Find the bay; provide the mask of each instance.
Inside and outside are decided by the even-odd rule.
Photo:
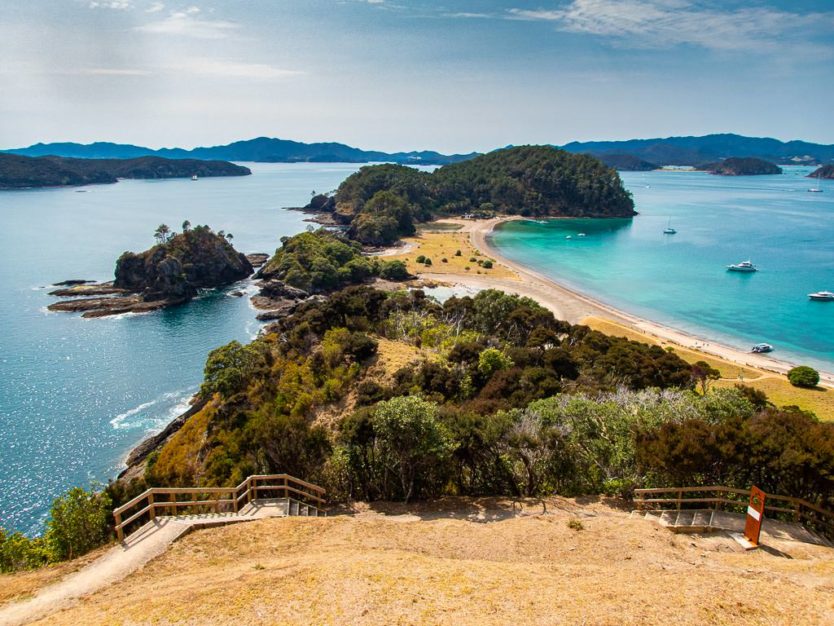
[[[834,288],[834,183],[821,180],[822,193],[807,193],[818,181],[805,178],[812,168],[792,166],[775,176],[728,177],[685,171],[623,172],[621,176],[626,187],[632,192],[639,215],[632,219],[591,220],[569,219],[509,222],[498,228],[491,241],[502,254],[578,291],[633,314],[744,350],[761,341],[775,345],[774,357],[809,364],[828,371],[834,370],[834,303],[809,301],[807,293]],[[727,272],[726,265],[750,259],[761,270],[752,274]],[[670,221],[678,234],[662,234]]]

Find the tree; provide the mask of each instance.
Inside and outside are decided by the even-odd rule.
[[[225,236],[226,240],[230,242],[234,239],[234,237],[232,233],[227,233]]]
[[[397,260],[393,261],[385,262],[380,271],[380,276],[386,280],[397,281],[403,281],[409,279],[410,275],[404,262]]]
[[[808,366],[797,366],[790,370],[787,375],[789,380],[792,385],[803,388],[812,388],[816,387],[820,379],[819,373],[814,369]]]
[[[89,491],[76,487],[54,501],[51,511],[51,518],[47,524],[46,542],[59,560],[70,559],[80,556],[104,543],[109,535],[110,499],[106,494]]]
[[[191,227],[191,224],[189,220],[185,220],[182,224],[182,230],[184,233],[189,231]]]
[[[692,365],[692,378],[700,386],[702,394],[706,395],[709,389],[710,383],[715,380],[719,380],[721,376],[719,370],[711,366],[706,362],[702,360]]]
[[[163,223],[158,226],[154,233],[154,237],[159,244],[165,244],[171,238],[172,234],[170,229],[167,225]]]
[[[495,372],[513,367],[512,359],[496,348],[487,348],[480,353],[478,359],[478,371],[486,378],[491,377]]]
[[[396,473],[399,477],[405,503],[407,503],[413,494],[416,478],[423,478],[447,459],[450,452],[449,436],[437,416],[437,405],[415,396],[400,396],[378,404],[371,421],[378,440],[382,448],[387,470]]]

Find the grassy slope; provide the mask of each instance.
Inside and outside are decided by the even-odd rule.
[[[647,521],[627,518],[627,514],[605,505],[558,499],[549,502],[547,515],[540,515],[541,505],[529,502],[526,517],[511,517],[509,502],[452,500],[433,506],[404,508],[382,504],[379,511],[359,510],[352,515],[315,519],[273,519],[198,532],[176,543],[167,553],[121,583],[39,623],[55,624],[190,623],[486,623],[702,624],[709,623],[756,624],[785,623],[822,624],[831,618],[834,577],[834,550],[796,543],[772,542],[773,550],[744,553],[729,538],[674,535]],[[452,518],[476,514],[502,521],[479,523]],[[570,519],[581,519],[583,531],[567,527]]]

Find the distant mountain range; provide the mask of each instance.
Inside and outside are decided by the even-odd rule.
[[[174,159],[185,159],[266,162],[347,162],[351,163],[390,162],[406,164],[442,165],[474,158],[479,153],[445,155],[434,151],[389,152],[363,150],[339,143],[306,143],[274,138],[261,137],[220,146],[200,147],[189,150],[178,148],[153,149],[134,145],[99,142],[89,144],[67,143],[40,143],[24,148],[1,151],[26,156],[44,156],[49,155],[78,158],[134,158],[146,156],[156,156]],[[560,147],[570,152],[593,154],[611,166],[625,170],[634,169],[645,170],[668,165],[701,165],[732,157],[754,157],[780,164],[822,164],[834,162],[834,145],[824,145],[801,141],[784,142],[770,138],[754,138],[731,134],[714,134],[700,137],[675,137],[618,141],[573,142]]]
[[[25,148],[6,150],[4,152],[26,156],[57,156],[77,158],[117,159],[156,156],[172,159],[193,159],[258,162],[346,162],[350,163],[391,162],[407,164],[440,165],[461,161],[474,157],[477,153],[462,155],[445,155],[432,151],[419,151],[388,153],[380,151],[366,151],[339,143],[305,143],[280,139],[261,137],[255,139],[240,141],[221,146],[195,148],[191,150],[176,148],[153,149],[134,145],[99,142],[89,144],[67,143],[39,143]]]
[[[781,164],[812,164],[834,162],[834,145],[824,145],[800,141],[783,142],[772,138],[754,138],[731,134],[716,134],[699,137],[677,137],[620,141],[572,142],[562,147],[571,152],[589,153],[605,160],[606,155],[616,155],[619,160],[624,154],[658,166],[671,165],[689,165],[696,166],[732,157],[753,157]]]

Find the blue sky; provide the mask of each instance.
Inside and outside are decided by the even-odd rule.
[[[307,141],[333,140],[374,149],[486,150],[503,145],[729,132],[834,143],[834,5],[833,1],[593,0],[552,0],[496,2],[491,0],[187,0],[0,0],[0,147],[14,147],[40,141],[118,141],[154,146],[211,145],[263,135]]]

